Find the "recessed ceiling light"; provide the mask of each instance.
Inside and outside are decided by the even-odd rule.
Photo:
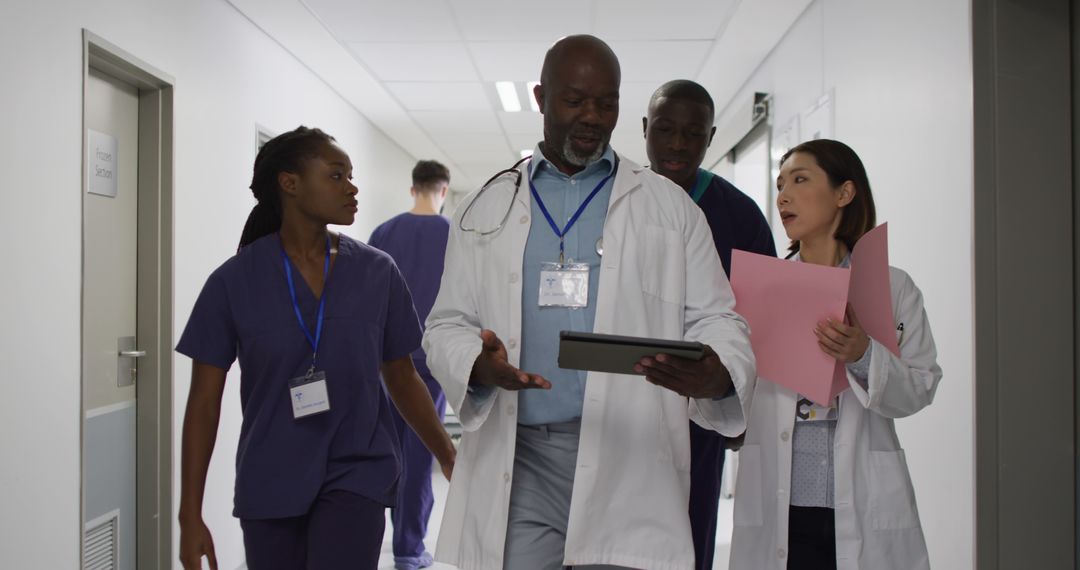
[[[504,110],[508,112],[517,112],[521,111],[521,105],[514,83],[509,81],[500,81],[495,83],[497,92]]]
[[[526,93],[531,109],[535,112],[539,112],[540,110],[534,94],[534,88],[539,85],[539,82],[528,82],[527,85],[527,89]]]

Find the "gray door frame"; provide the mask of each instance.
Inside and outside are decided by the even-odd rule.
[[[138,231],[137,264],[138,298],[136,323],[138,348],[148,353],[138,363],[136,414],[136,502],[137,567],[141,569],[172,567],[172,514],[173,400],[172,396],[173,250],[173,78],[84,28],[83,33],[83,111],[82,194],[84,203],[88,183],[85,115],[86,81],[91,67],[139,87],[138,196]],[[80,379],[80,512],[79,523],[80,567],[83,560],[82,541],[85,512],[84,422],[83,383]],[[81,298],[82,306],[89,300]]]
[[[1075,7],[1067,0],[972,0],[974,128],[975,381],[976,487],[976,567],[981,570],[1077,567],[1076,391],[1078,305],[1075,273],[1080,264],[1076,240],[1075,159],[1076,94],[1072,91]]]

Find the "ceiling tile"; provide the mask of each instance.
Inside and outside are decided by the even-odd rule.
[[[552,42],[518,42],[470,42],[469,47],[481,77],[484,81],[538,81],[546,52]]]
[[[542,134],[543,130],[543,119],[541,114],[529,111],[513,112],[497,111],[497,115],[506,133],[511,134],[529,134],[531,135]]]
[[[408,111],[438,110],[447,111],[455,111],[470,110],[479,111],[491,109],[491,105],[481,83],[472,82],[460,83],[418,82],[385,82],[386,86]]]
[[[382,0],[301,0],[334,34],[338,39],[346,43],[379,41],[394,42],[418,42],[459,41],[460,37],[457,29],[452,24],[452,15],[445,0],[396,0],[389,2]]]
[[[707,54],[712,45],[713,41],[619,41],[610,44],[619,58],[622,69],[622,78],[624,82],[664,81],[682,78],[696,78]]]
[[[452,133],[433,133],[432,138],[456,164],[460,164],[464,162],[480,162],[501,163],[507,161],[511,162],[517,151],[512,152],[504,136],[496,135],[462,134]]]
[[[632,120],[638,122],[643,114],[654,91],[662,85],[665,81],[655,80],[657,81],[633,82],[623,82],[620,87],[620,123],[625,120]]]
[[[634,40],[683,40],[696,39],[713,40],[730,18],[738,4],[737,0],[677,0],[629,2],[622,0],[596,0],[597,5],[596,12],[604,16],[596,20],[594,28],[597,36],[607,41]]]
[[[591,33],[594,4],[593,0],[546,0],[541,4],[525,0],[452,0],[451,6],[464,39],[468,41],[478,41],[542,40],[548,44],[565,35],[581,33]]]
[[[535,134],[508,134],[507,136],[514,151],[520,154],[520,151],[527,150],[531,152],[544,136],[539,132]]]
[[[463,42],[414,43],[394,42],[365,42],[348,44],[349,51],[382,81],[475,81],[479,78]]]
[[[496,173],[508,167],[514,163],[510,162],[479,161],[481,162],[466,162],[458,163],[458,168],[469,178],[472,183],[468,190],[473,191],[490,178]]]
[[[448,133],[502,135],[503,131],[494,111],[414,111],[410,113],[414,120],[429,133]]]

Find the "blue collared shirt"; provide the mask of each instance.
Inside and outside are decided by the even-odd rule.
[[[559,261],[559,239],[545,218],[536,200],[532,200],[531,210],[532,220],[523,258],[522,337],[519,367],[524,371],[541,375],[552,383],[552,390],[525,390],[519,393],[519,424],[536,425],[570,421],[581,417],[587,372],[561,369],[557,365],[559,331],[593,332],[599,278],[600,256],[597,252],[597,242],[601,239],[614,180],[612,176],[594,197],[575,224],[565,235],[564,243],[566,260],[590,265],[588,306],[581,309],[539,306],[539,286],[542,263]],[[544,157],[538,144],[531,162],[531,180],[552,218],[561,229],[597,185],[614,170],[616,161],[614,152],[609,145],[601,158],[571,177],[563,173]]]

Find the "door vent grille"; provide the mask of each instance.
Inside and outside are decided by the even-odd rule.
[[[83,566],[84,570],[115,570],[118,566],[119,510],[115,510],[86,524],[84,535],[84,551]]]

